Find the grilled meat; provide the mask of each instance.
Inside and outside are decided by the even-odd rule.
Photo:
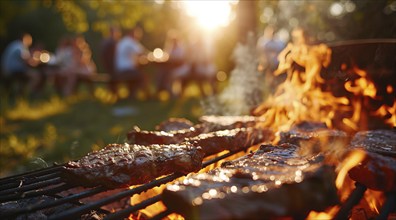
[[[280,144],[286,143],[293,144],[300,146],[302,151],[313,153],[326,152],[336,149],[344,148],[348,145],[350,138],[345,132],[338,130],[328,129],[323,123],[311,122],[303,122],[296,125],[286,132],[280,132]]]
[[[304,217],[310,210],[322,211],[327,207],[338,203],[337,191],[334,185],[335,176],[332,168],[322,163],[322,156],[299,156],[297,146],[284,144],[279,146],[263,145],[260,150],[235,160],[223,163],[221,167],[208,172],[192,175],[181,182],[168,186],[163,193],[163,202],[170,210],[181,214],[188,219],[268,219],[278,216]]]
[[[248,116],[204,116],[199,119],[202,123],[194,125],[186,119],[179,118],[175,119],[170,119],[161,123],[156,127],[156,131],[144,131],[135,126],[127,135],[128,143],[133,144],[147,145],[154,144],[174,144],[183,142],[187,138],[195,137],[195,136],[206,133],[223,130],[231,130],[237,128],[242,128],[255,127],[255,125],[261,121],[258,117]]]
[[[354,180],[358,182],[363,184],[369,188],[374,190],[387,191],[396,191],[396,159],[392,157],[380,155],[381,154],[366,151],[366,155],[363,161],[356,166],[349,170],[349,176]]]
[[[203,116],[199,118],[199,120],[208,130],[213,131],[240,128],[257,127],[257,126],[260,122],[264,122],[264,119],[260,118],[261,117],[249,116],[221,116],[210,115],[206,116]]]
[[[195,146],[201,146],[204,152],[205,152],[205,156],[212,155],[221,152],[225,150],[234,151],[239,151],[247,148],[255,144],[258,144],[267,141],[267,142],[273,140],[274,136],[272,131],[266,129],[246,128],[240,128],[236,129],[218,131],[207,133],[201,134],[197,136],[190,138],[186,138],[185,141],[191,143]]]
[[[201,167],[204,154],[201,148],[186,143],[175,145],[151,145],[147,146],[123,144],[111,144],[99,151],[90,153],[79,160],[75,162],[69,162],[64,166],[66,179],[73,182],[77,178],[79,182],[82,180],[85,186],[103,185],[112,188],[146,183],[160,176],[169,174],[176,172],[186,174],[192,172],[198,171]]]
[[[156,126],[156,130],[159,131],[163,131],[167,132],[181,130],[185,129],[189,129],[195,125],[190,121],[188,119],[182,118],[169,118],[169,119],[162,122]]]
[[[351,142],[351,148],[363,148],[369,151],[379,153],[384,155],[396,157],[396,130],[373,130],[369,131],[363,131],[356,133]]]
[[[127,136],[129,144],[148,145],[155,144],[167,145],[165,144],[175,144],[183,142],[185,138],[197,136],[203,132],[203,128],[198,126],[187,129],[183,129],[174,131],[164,132],[166,131],[147,131],[141,130],[135,126],[132,130],[128,132]]]
[[[365,159],[355,167],[350,170],[349,174],[352,179],[361,183],[374,190],[389,191],[396,191],[396,131],[392,130],[374,130],[370,131],[357,132],[351,142],[351,147],[354,149],[360,149],[365,151],[366,155]]]

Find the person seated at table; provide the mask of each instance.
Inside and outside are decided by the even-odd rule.
[[[34,92],[37,86],[40,81],[40,74],[32,68],[38,65],[38,62],[33,59],[30,53],[29,48],[32,44],[32,36],[27,33],[23,33],[19,39],[12,42],[7,46],[2,56],[1,64],[2,68],[2,72],[5,84],[8,90],[12,90],[12,84],[17,82],[17,94],[21,96],[26,88],[28,92]]]
[[[138,88],[142,88],[144,93],[145,97],[150,97],[150,94],[146,78],[143,74],[139,69],[139,59],[142,55],[146,53],[146,49],[144,47],[140,42],[141,37],[142,39],[143,32],[140,27],[136,27],[132,29],[127,30],[124,36],[118,43],[116,47],[115,60],[115,68],[116,72],[114,76],[116,82],[126,82],[129,92],[129,97],[135,97]]]

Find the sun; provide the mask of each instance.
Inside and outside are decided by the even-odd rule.
[[[228,25],[232,17],[232,4],[237,1],[229,1],[223,0],[221,1],[182,1],[182,5],[186,12],[189,16],[194,18],[200,27],[208,30],[212,30],[219,27],[224,27]]]

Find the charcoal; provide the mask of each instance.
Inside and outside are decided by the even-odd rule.
[[[180,214],[189,219],[268,219],[287,216],[295,218],[303,218],[312,210],[320,212],[328,207],[338,203],[337,190],[334,184],[335,180],[335,174],[332,167],[324,164],[322,155],[298,155],[298,146],[287,144],[278,146],[262,145],[258,151],[237,159],[223,163],[222,166],[206,173],[201,173],[192,175],[180,182],[168,186],[162,195],[164,203],[169,210]]]

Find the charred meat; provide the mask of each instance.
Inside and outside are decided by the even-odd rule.
[[[169,119],[162,122],[156,126],[156,130],[159,131],[163,131],[167,132],[181,130],[185,129],[189,129],[195,125],[190,121],[188,119],[182,118],[169,118]]]
[[[337,192],[334,182],[335,175],[332,168],[323,164],[321,155],[299,156],[297,146],[285,144],[280,146],[262,145],[259,150],[255,152],[235,160],[226,162],[220,167],[205,173],[195,174],[178,183],[168,186],[163,193],[163,200],[168,209],[181,214],[188,219],[269,219],[280,216],[303,217],[312,210],[320,211],[338,202]]]
[[[170,174],[175,172],[185,174],[192,172],[198,171],[201,167],[204,154],[201,148],[187,144],[169,145],[151,145],[147,146],[123,144],[111,144],[99,151],[90,153],[79,160],[75,162],[69,162],[64,166],[66,179],[73,182],[77,178],[79,182],[81,181],[87,186],[103,185],[112,188],[146,183],[160,176]]]
[[[243,150],[255,144],[273,140],[274,136],[272,131],[267,129],[245,128],[240,128],[236,129],[216,131],[216,132],[205,133],[191,138],[186,138],[185,141],[193,144],[193,145],[201,147],[205,153],[205,157],[211,155],[221,152],[225,150],[234,151],[238,151]]]
[[[325,124],[321,123],[313,122],[303,122],[292,127],[289,131],[280,133],[280,144],[285,143],[293,144],[297,145],[301,147],[301,151],[305,151],[313,153],[325,152],[330,151],[334,149],[344,148],[348,145],[350,138],[345,132],[339,130],[335,130],[327,128]]]
[[[374,190],[389,191],[396,191],[396,131],[392,130],[374,130],[370,131],[364,131],[356,133],[351,143],[352,149],[359,149],[364,150],[366,157],[360,164],[350,170],[349,174],[352,179],[361,183]]]
[[[363,148],[369,151],[379,153],[385,155],[396,157],[396,130],[373,130],[369,131],[363,131],[356,133],[351,142],[351,148]]]
[[[365,185],[366,186],[371,189],[383,191],[396,191],[396,159],[392,157],[380,155],[381,154],[365,151],[366,155],[363,161],[356,166],[349,170],[349,176],[354,180]]]

